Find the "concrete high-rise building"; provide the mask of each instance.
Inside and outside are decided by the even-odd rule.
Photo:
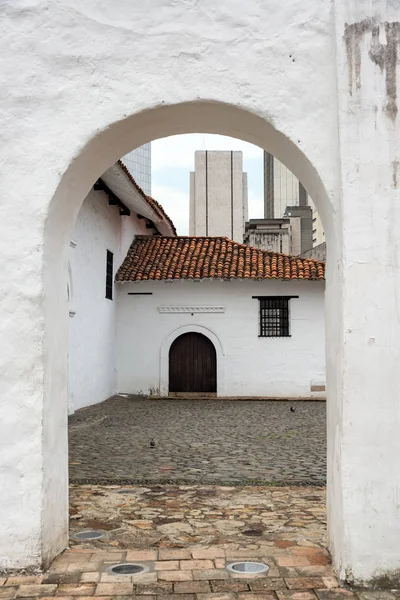
[[[320,217],[311,198],[309,198],[305,189],[301,183],[290,170],[271,154],[264,152],[264,213],[266,218],[281,218],[288,215],[301,217],[302,227],[302,240],[301,242],[302,252],[308,251],[312,247],[317,246],[325,241],[325,237]],[[307,207],[311,207],[312,213],[307,209]],[[296,211],[297,206],[300,210]]]
[[[243,156],[241,151],[195,151],[195,171],[190,173],[190,207],[189,234],[195,236],[225,236],[238,242],[243,243],[245,224],[248,218],[248,207],[247,174],[243,172]]]
[[[306,190],[292,172],[287,168],[271,154],[264,152],[264,219],[253,219],[246,223],[245,232],[245,243],[262,249],[281,252],[295,255],[299,255],[310,250],[313,245],[313,210],[308,204],[308,200]]]
[[[287,167],[272,155],[264,151],[264,214],[266,218],[283,218],[287,206],[308,206],[308,201],[307,192],[301,183]]]
[[[312,219],[312,208],[309,206],[304,206],[301,205],[297,206],[286,206],[285,217],[300,219],[300,253],[308,252],[313,246]]]
[[[121,159],[135,180],[136,182],[147,195],[151,195],[151,143],[148,143],[130,152]]]

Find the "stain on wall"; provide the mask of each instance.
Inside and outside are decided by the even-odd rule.
[[[379,23],[373,19],[365,19],[362,21],[351,24],[345,24],[344,40],[345,40],[348,64],[349,92],[352,96],[354,91],[361,88],[361,46],[366,34],[370,34],[368,55],[372,62],[379,66],[381,72],[385,74],[385,80],[386,94],[384,110],[392,120],[396,119],[398,110],[397,101],[397,82],[396,69],[399,55],[400,35],[400,22],[389,22]]]
[[[398,184],[398,169],[400,165],[400,161],[396,159],[392,162],[392,170],[393,168],[392,175],[392,184],[393,188],[397,188]]]

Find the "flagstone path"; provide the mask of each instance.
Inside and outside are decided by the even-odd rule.
[[[167,547],[188,548],[194,545],[241,545],[253,550],[272,545],[283,536],[285,540],[307,539],[308,543],[324,549],[326,541],[325,489],[318,487],[271,487],[251,486],[155,485],[146,487],[138,486],[82,486],[72,485],[70,489],[70,503],[71,533],[79,529],[100,529],[105,535],[104,539],[86,546],[99,549],[110,546],[126,549],[131,548]],[[70,544],[78,544],[72,540]]]
[[[60,555],[45,573],[27,574],[0,574],[0,598],[5,600],[61,597],[65,600],[112,600],[334,600],[399,600],[399,590],[353,590],[339,585],[330,563],[330,557],[326,550],[325,506],[325,490],[317,487],[240,487],[156,485],[147,487],[95,486],[71,486],[71,536],[78,531],[96,528],[105,535],[101,540],[81,543],[72,539],[70,548]],[[265,574],[256,575],[230,573],[226,567],[231,563],[249,560],[266,563],[269,569]],[[135,575],[110,575],[109,568],[114,564],[134,561],[148,568],[147,572]]]

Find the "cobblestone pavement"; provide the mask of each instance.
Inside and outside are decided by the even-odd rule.
[[[78,411],[69,419],[70,477],[73,483],[152,483],[156,482],[238,484],[246,483],[261,484],[325,484],[326,475],[325,402],[294,401],[295,412],[290,411],[291,404],[287,401],[151,399],[115,396],[102,403]],[[155,443],[155,448],[150,447],[151,438]]]

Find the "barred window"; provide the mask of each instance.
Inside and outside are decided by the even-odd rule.
[[[106,262],[106,293],[105,298],[112,300],[113,298],[113,253],[107,249]]]
[[[259,337],[290,337],[289,316],[289,303],[290,297],[273,297],[259,297]]]

